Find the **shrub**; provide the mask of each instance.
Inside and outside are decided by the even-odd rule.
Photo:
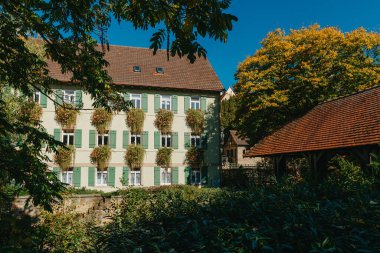
[[[204,160],[204,152],[202,149],[194,147],[190,147],[186,153],[185,158],[185,163],[190,166],[193,167],[202,167]]]
[[[128,110],[127,114],[126,123],[132,133],[136,134],[140,134],[142,131],[144,123],[145,115],[144,111],[141,109],[136,108],[132,108]]]
[[[131,169],[134,169],[141,168],[144,158],[145,152],[144,148],[140,145],[129,145],[126,151],[125,156],[125,161]]]
[[[36,250],[31,252],[42,252],[63,253],[96,252],[96,241],[94,223],[83,219],[83,215],[75,213],[55,212],[53,213],[43,212],[39,223],[35,227],[35,234],[33,242]]]
[[[112,113],[103,108],[98,108],[96,109],[95,109],[91,117],[91,123],[97,130],[100,134],[103,134],[109,127],[112,121]]]
[[[69,104],[65,104],[62,106],[58,106],[56,109],[55,114],[55,118],[56,122],[62,126],[63,128],[72,129],[73,129],[76,124],[77,114],[78,116],[79,111],[73,105]]]
[[[42,107],[38,104],[33,101],[26,101],[21,105],[20,112],[20,116],[22,121],[26,122],[30,122],[31,124],[35,124],[39,122],[41,120],[42,114]]]
[[[54,156],[54,161],[61,169],[65,171],[71,167],[73,163],[73,156],[75,152],[75,147],[70,145],[68,146],[61,146],[57,148],[57,151],[55,155]]]
[[[163,148],[158,149],[156,156],[156,162],[157,166],[159,166],[163,168],[170,168],[171,162],[171,155],[173,150],[170,148],[163,147]]]
[[[186,122],[188,126],[189,126],[193,133],[200,135],[204,130],[204,124],[205,120],[204,116],[204,112],[200,110],[194,109],[189,109],[186,114]]]
[[[154,123],[155,126],[161,133],[166,134],[171,132],[172,130],[172,125],[174,116],[173,112],[168,110],[162,109],[161,109],[156,113],[156,117]]]
[[[108,167],[108,164],[111,157],[111,148],[107,145],[103,145],[95,148],[93,150],[90,155],[90,157],[91,163],[96,164],[98,169],[103,170]]]

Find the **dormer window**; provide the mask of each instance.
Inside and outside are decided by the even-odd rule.
[[[133,72],[141,72],[141,67],[139,66],[133,66]]]
[[[156,67],[156,73],[159,74],[164,74],[164,69],[161,67]]]

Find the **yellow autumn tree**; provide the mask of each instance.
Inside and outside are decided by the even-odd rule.
[[[367,31],[361,28],[345,34],[336,27],[321,28],[318,24],[297,30],[291,30],[288,35],[282,30],[278,29],[268,34],[261,43],[262,47],[253,55],[244,60],[239,66],[235,76],[237,82],[234,87],[237,94],[237,122],[239,130],[250,138],[253,143],[259,140],[290,121],[302,115],[319,103],[378,85],[380,80],[380,34]]]

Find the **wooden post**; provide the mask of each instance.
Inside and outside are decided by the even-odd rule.
[[[273,163],[275,175],[277,179],[279,179],[285,175],[286,171],[286,158],[282,155],[277,156],[273,157]]]

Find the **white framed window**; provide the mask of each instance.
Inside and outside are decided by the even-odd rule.
[[[161,147],[171,147],[172,145],[172,139],[171,134],[162,134],[161,137]]]
[[[75,91],[73,90],[63,90],[63,102],[70,104],[74,104],[75,102]]]
[[[66,145],[74,145],[74,130],[70,129],[71,130],[63,130],[62,138],[62,142]]]
[[[107,130],[105,133],[101,134],[98,133],[97,144],[99,146],[104,145],[108,145],[109,143],[109,134]]]
[[[97,171],[96,185],[99,186],[106,186],[107,184],[107,177],[108,179],[107,174],[108,176],[107,171]]]
[[[141,170],[139,169],[137,170],[131,170],[130,172],[129,185],[136,186],[141,185]]]
[[[161,168],[161,185],[170,185],[171,183],[171,169],[169,168],[165,169],[167,168]]]
[[[38,103],[39,104],[40,104],[41,96],[41,95],[40,91],[35,91],[34,93],[34,97],[33,98],[34,102]]]
[[[161,95],[161,109],[171,110],[171,96],[169,95]]]
[[[133,104],[134,108],[142,109],[141,108],[141,94],[131,94],[130,97],[131,103]]]
[[[200,109],[200,97],[198,96],[192,96],[190,99],[190,108],[193,109]]]
[[[201,176],[200,169],[193,169],[191,172],[191,184],[195,185],[199,185],[201,182]]]
[[[139,134],[131,134],[130,137],[130,144],[140,145],[141,143],[141,135]]]
[[[201,147],[201,137],[198,135],[196,135],[192,133],[190,137],[190,141],[191,147]]]
[[[62,171],[61,174],[61,182],[69,185],[73,185],[73,171],[71,167],[70,169],[66,171]]]

